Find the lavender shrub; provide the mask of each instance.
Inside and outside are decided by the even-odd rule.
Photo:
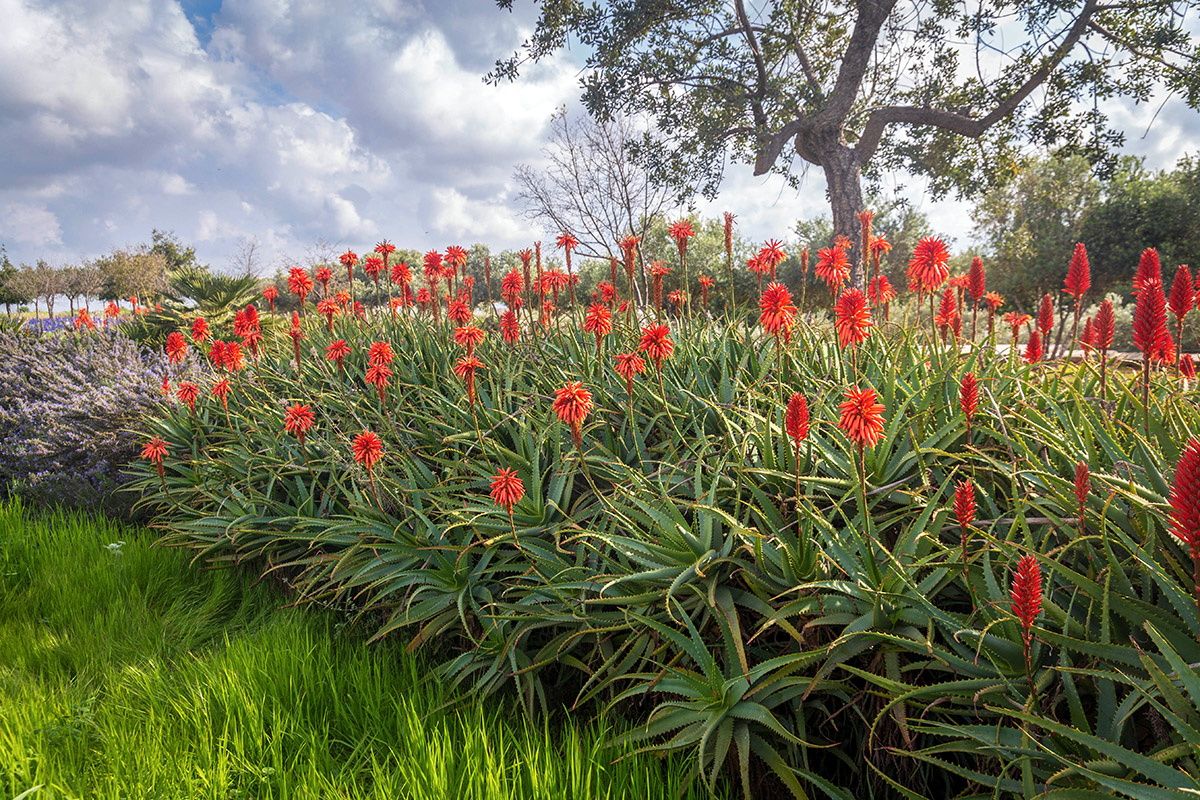
[[[141,441],[134,430],[140,417],[164,401],[161,388],[165,376],[175,385],[180,377],[194,379],[199,368],[194,361],[172,366],[162,352],[145,350],[116,329],[83,333],[67,332],[56,335],[0,334],[0,494],[19,495],[36,503],[98,509],[112,514],[127,515],[135,499],[117,491],[125,481],[121,470],[139,455]]]

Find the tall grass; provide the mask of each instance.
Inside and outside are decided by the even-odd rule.
[[[602,720],[580,728],[561,720],[529,723],[499,702],[450,705],[452,697],[415,658],[388,644],[368,648],[338,613],[281,607],[287,599],[271,585],[254,585],[235,570],[198,571],[182,552],[153,547],[147,533],[94,517],[62,514],[33,518],[16,502],[0,506],[0,797],[65,798],[517,798],[674,797],[685,772],[679,762],[636,756],[613,763],[624,752],[610,746],[613,733]]]

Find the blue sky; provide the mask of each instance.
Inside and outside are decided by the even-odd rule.
[[[322,0],[0,0],[6,33],[0,42],[0,239],[14,261],[68,263],[148,239],[152,228],[172,230],[208,263],[226,268],[245,241],[257,240],[260,272],[305,259],[317,247],[363,249],[382,237],[419,250],[484,241],[496,248],[517,247],[548,235],[523,221],[513,200],[512,170],[517,163],[538,164],[551,114],[564,104],[577,112],[578,68],[567,56],[526,71],[517,83],[493,88],[480,81],[498,56],[509,54],[529,32],[537,6],[518,0],[515,14],[499,11],[491,0],[368,0],[350,5]],[[797,219],[827,213],[820,170],[811,170],[799,194],[776,178],[754,178],[747,166],[730,167],[720,199],[700,210],[737,212],[742,232],[754,239],[786,238]],[[1148,136],[1141,136],[1158,105],[1114,105],[1112,117],[1129,135],[1129,151],[1144,155],[1152,167],[1170,166],[1181,154],[1200,151],[1197,114],[1177,102],[1166,105]],[[887,183],[926,210],[938,231],[965,243],[971,228],[968,205],[952,201],[929,203],[906,175],[896,174]]]

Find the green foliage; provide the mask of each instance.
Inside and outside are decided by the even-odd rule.
[[[38,798],[430,798],[673,798],[684,768],[679,759],[662,765],[643,755],[612,762],[625,753],[611,744],[617,732],[604,720],[579,728],[565,720],[535,725],[511,716],[502,705],[470,703],[453,707],[443,686],[429,678],[423,662],[388,644],[368,649],[340,613],[279,607],[285,599],[275,588],[232,571],[201,571],[189,565],[186,553],[152,546],[150,533],[94,517],[58,514],[34,518],[17,503],[0,506],[0,749],[0,796]]]
[[[171,444],[164,481],[146,464],[137,485],[160,517],[168,542],[192,548],[203,561],[284,571],[309,600],[353,602],[376,639],[398,639],[437,658],[440,679],[484,696],[511,691],[529,711],[595,704],[638,721],[624,740],[652,752],[685,752],[704,781],[735,775],[747,794],[772,785],[802,797],[984,797],[1048,791],[1065,798],[1200,789],[1195,705],[1176,664],[1200,662],[1199,628],[1188,555],[1168,533],[1164,511],[1169,472],[1183,441],[1200,427],[1196,396],[1156,375],[1146,430],[1136,386],[1114,367],[1103,399],[1096,365],[1031,367],[980,351],[930,353],[923,336],[884,324],[851,360],[827,329],[800,325],[786,349],[725,323],[675,325],[675,356],[638,379],[630,399],[607,354],[633,348],[637,332],[619,325],[600,358],[589,334],[570,328],[512,349],[492,333],[479,349],[478,405],[472,409],[451,367],[461,352],[424,318],[385,315],[368,323],[338,317],[333,332],[310,326],[298,371],[288,342],[275,338],[251,374],[237,377],[228,412],[206,398],[192,414],[178,407],[148,425]],[[859,486],[856,452],[834,424],[846,384],[877,386],[887,421],[882,440],[865,454],[866,486]],[[1047,585],[1027,680],[1019,625],[1009,609],[1008,586],[1018,557],[1036,554]],[[552,392],[577,379],[596,394],[579,453],[550,408]],[[384,403],[362,379],[370,341],[387,340],[398,355]],[[798,454],[782,431],[784,402],[793,389],[807,395],[815,424]],[[516,469],[527,491],[510,518],[488,498],[488,481],[500,466]],[[955,481],[972,478],[980,505],[965,551],[951,511]],[[976,372],[983,397],[968,437],[957,402],[958,381],[967,369]],[[385,456],[369,476],[352,458],[351,440],[365,428],[382,437]],[[308,402],[318,419],[303,446],[283,430],[284,407]],[[1091,467],[1092,485],[1081,526],[1071,480],[1081,458]],[[321,353],[333,337],[354,343],[342,375]]]
[[[18,270],[11,262],[4,248],[0,245],[0,303],[6,307],[6,312],[11,312],[11,305],[20,305],[32,299],[26,292],[21,282],[17,280]]]
[[[1140,161],[1128,160],[1104,187],[1104,199],[1083,222],[1082,239],[1088,246],[1094,276],[1110,291],[1130,292],[1129,278],[1144,247],[1155,247],[1159,252],[1165,278],[1168,282],[1177,264],[1196,263],[1200,247],[1200,157],[1184,156],[1171,170],[1147,171]]]
[[[260,281],[252,276],[232,276],[185,266],[170,276],[157,309],[133,316],[125,325],[125,332],[137,341],[159,346],[173,330],[190,330],[193,321],[198,317],[204,317],[217,338],[231,337],[234,318],[236,314],[248,305],[260,299]]]
[[[1087,246],[1092,278],[1091,297],[1101,297],[1113,291],[1127,296],[1131,288],[1130,278],[1145,247],[1158,249],[1168,287],[1176,264],[1188,263],[1200,249],[1200,160],[1185,155],[1172,170],[1146,171],[1140,159],[1125,157],[1109,179],[1098,177],[1083,157],[1060,154],[1023,160],[1013,181],[982,196],[975,209],[976,230],[985,241],[988,286],[1029,311],[1044,293],[1060,297],[1063,277],[1077,241]]]

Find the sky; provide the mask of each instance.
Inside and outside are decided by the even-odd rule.
[[[490,87],[480,80],[498,58],[510,54],[531,30],[537,8],[528,0],[517,0],[515,14],[498,10],[492,0],[368,0],[350,5],[318,0],[0,0],[0,19],[7,21],[0,48],[0,240],[14,262],[71,263],[150,239],[151,229],[169,230],[215,268],[229,268],[246,241],[256,240],[258,268],[263,275],[289,260],[302,261],[320,239],[334,249],[367,249],[382,237],[418,250],[485,242],[498,251],[548,237],[521,219],[512,172],[516,163],[539,164],[552,113],[563,106],[579,114],[577,51],[526,69],[516,83]],[[742,233],[754,240],[786,238],[797,220],[828,213],[821,171],[812,168],[798,193],[777,177],[755,178],[747,165],[729,168],[720,198],[696,206],[705,215],[734,210]],[[1177,100],[1163,106],[1115,104],[1110,117],[1128,133],[1127,151],[1145,156],[1151,168],[1169,167],[1184,153],[1200,153],[1200,116]],[[931,203],[905,174],[894,174],[884,183],[928,213],[935,230],[964,244],[971,238],[970,204],[950,200]]]

